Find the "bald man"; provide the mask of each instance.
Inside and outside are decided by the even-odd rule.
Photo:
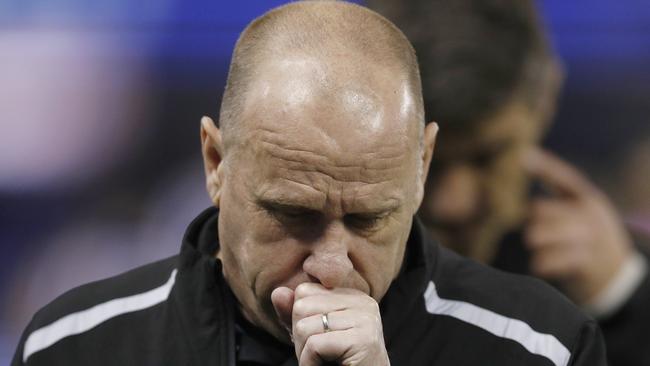
[[[267,13],[249,25],[236,44],[218,124],[206,117],[201,120],[201,137],[207,188],[214,205],[196,218],[188,228],[179,255],[109,279],[77,288],[58,298],[35,315],[17,349],[13,365],[319,365],[326,364],[351,365],[604,365],[604,350],[598,328],[555,291],[538,281],[498,272],[455,255],[433,243],[414,216],[422,200],[425,181],[437,131],[435,122],[425,126],[419,75],[414,51],[401,32],[385,19],[362,7],[342,2],[314,1],[293,3]]]

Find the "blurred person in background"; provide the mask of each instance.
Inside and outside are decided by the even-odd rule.
[[[404,31],[414,45],[420,63],[427,118],[438,121],[441,127],[440,138],[430,172],[420,216],[442,243],[462,254],[504,270],[539,276],[556,285],[575,302],[598,319],[604,332],[611,364],[615,366],[650,365],[650,348],[646,346],[650,327],[650,283],[647,258],[636,247],[610,200],[575,167],[539,146],[554,114],[555,104],[563,77],[561,68],[547,41],[532,1],[514,0],[403,1],[371,0],[369,6],[386,16]]]

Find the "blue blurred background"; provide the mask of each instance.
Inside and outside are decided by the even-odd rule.
[[[0,364],[8,364],[19,336],[34,311],[64,291],[79,284],[104,277],[177,252],[185,225],[203,208],[210,204],[204,190],[199,145],[199,119],[203,114],[216,118],[232,48],[240,31],[250,20],[284,1],[198,1],[162,0],[154,1],[0,0],[0,283]],[[650,8],[647,0],[539,0],[539,6],[568,76],[560,104],[560,109],[546,144],[581,168],[611,195],[633,229],[650,232]]]

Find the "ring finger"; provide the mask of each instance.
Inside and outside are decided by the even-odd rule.
[[[355,325],[353,321],[354,317],[349,314],[350,310],[343,310],[325,314],[318,314],[309,316],[296,321],[293,327],[293,337],[297,355],[299,356],[302,352],[304,345],[309,337],[313,335],[334,331],[340,331],[352,328]]]

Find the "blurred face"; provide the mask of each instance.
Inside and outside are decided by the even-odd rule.
[[[471,134],[446,134],[443,126],[441,139],[437,146],[426,187],[425,197],[419,214],[443,244],[463,254],[484,262],[491,261],[496,244],[503,234],[521,222],[524,216],[528,185],[525,172],[521,163],[523,153],[537,141],[541,125],[523,105],[512,103],[489,120],[476,125],[482,127]]]
[[[226,157],[220,172],[219,225],[220,253],[225,277],[239,301],[245,316],[280,339],[289,339],[277,319],[270,298],[271,292],[280,285],[295,289],[302,282],[317,282],[329,288],[343,287],[361,290],[379,301],[400,269],[414,213],[421,199],[422,185],[417,173],[422,160],[418,145],[413,96],[407,84],[396,80],[395,74],[369,66],[352,74],[333,69],[335,62],[327,64],[327,72],[321,61],[303,58],[268,61],[248,89],[241,118],[241,136]]]

